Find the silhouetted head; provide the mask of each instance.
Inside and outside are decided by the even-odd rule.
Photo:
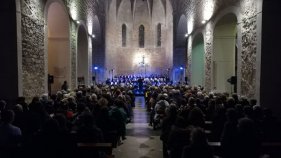
[[[191,131],[191,135],[190,140],[191,138],[191,144],[193,145],[200,146],[204,146],[208,145],[207,140],[206,134],[205,133],[203,129],[201,128],[195,128]]]
[[[13,111],[11,110],[3,110],[5,111],[1,112],[1,118],[2,122],[7,123],[12,123],[14,120],[15,115]]]
[[[6,107],[6,102],[4,100],[0,100],[0,112],[3,111]]]

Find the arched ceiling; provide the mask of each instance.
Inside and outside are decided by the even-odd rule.
[[[133,14],[135,10],[135,3],[138,1],[146,1],[149,9],[149,13],[151,17],[153,9],[154,1],[156,0],[130,0],[131,4],[131,10]],[[125,0],[116,0],[116,10],[117,8],[116,13],[117,13],[122,2],[123,1]],[[162,3],[164,7],[166,13],[166,0],[160,0]],[[108,0],[109,4],[113,1],[112,0]]]
[[[239,5],[240,1],[238,0],[160,0],[164,7],[166,13],[167,3],[171,3],[173,10],[174,27],[174,32],[175,34],[179,31],[177,26],[182,15],[185,15],[187,19],[187,29],[189,33],[190,33],[201,26],[203,20],[208,20],[218,12],[224,8],[228,6],[234,6]],[[86,22],[88,26],[92,26],[95,20],[95,16],[97,16],[99,20],[101,31],[104,32],[106,15],[106,11],[109,9],[109,5],[112,1],[116,1],[117,12],[120,5],[123,0],[64,0],[64,1],[68,8],[70,12],[70,16],[75,20],[82,20]],[[127,0],[131,2],[131,9],[133,14],[136,1],[146,1],[149,7],[150,15],[152,15],[152,10],[155,0]],[[88,28],[90,32],[94,28]],[[183,30],[179,32],[184,32]]]
[[[95,24],[93,23],[97,21],[96,19],[98,16],[100,27],[101,28],[102,28],[101,32],[104,32],[105,24],[106,8],[106,4],[108,0],[65,0],[65,2],[69,10],[70,16],[73,20],[79,20],[84,21],[88,28],[89,33],[92,33],[94,29]]]

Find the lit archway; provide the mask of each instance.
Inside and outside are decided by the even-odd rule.
[[[204,46],[204,42],[203,35],[201,34],[199,35],[198,35],[194,38],[192,46],[192,52],[191,69],[191,84],[194,85],[199,85],[203,86],[204,84],[204,71],[205,73],[204,66],[204,53],[205,55]]]
[[[80,25],[78,29],[77,40],[77,68],[78,84],[81,85],[89,85],[89,70],[88,65],[89,60],[88,55],[88,37],[87,32],[85,28],[85,27],[82,26],[84,25]]]
[[[237,76],[237,54],[236,43],[237,25],[236,27],[237,21],[237,17],[233,14],[230,13],[222,17],[218,22],[215,27],[214,34],[214,42],[213,65],[213,83],[212,87],[218,91],[221,92],[232,92],[236,91],[236,86],[231,85],[227,80],[233,76]]]
[[[51,87],[52,93],[53,93],[61,89],[61,86],[65,80],[69,83],[70,83],[71,74],[70,76],[70,50],[69,27],[69,17],[66,10],[62,4],[58,2],[52,2],[48,7],[47,11],[48,41],[47,39],[48,53],[48,74],[53,75],[54,79],[54,81]]]
[[[102,35],[103,30],[100,23],[98,16],[95,16],[93,22],[93,33],[95,36],[95,38],[92,38],[92,62],[93,66],[98,68],[98,70],[93,69],[92,75],[95,76],[95,79],[98,84],[101,81],[105,80],[104,75],[106,73],[106,69],[104,68],[105,62],[105,56],[104,43],[104,39]]]
[[[187,62],[187,39],[185,36],[187,32],[187,19],[185,15],[181,15],[180,19],[178,21],[176,29],[176,36],[174,37],[175,41],[174,46],[173,63],[174,69],[173,76],[173,80],[176,82],[182,81],[185,79],[182,77],[185,77],[183,71],[177,68],[184,67],[185,67]],[[185,69],[184,71],[186,71]]]

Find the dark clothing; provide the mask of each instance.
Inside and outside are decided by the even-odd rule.
[[[192,146],[186,146],[183,150],[182,154],[182,158],[213,158],[213,154],[211,148],[208,146],[196,146],[190,145]]]
[[[65,83],[61,86],[61,90],[63,90],[67,91],[68,87],[67,83]]]
[[[102,129],[100,129],[95,126],[84,126],[80,127],[77,131],[78,141],[81,142],[91,142],[96,143],[103,142],[103,134],[101,130]]]
[[[170,151],[170,158],[177,158],[181,157],[182,151],[184,147],[190,144],[190,134],[191,130],[189,128],[187,129],[177,128],[173,128],[169,136],[167,144],[168,148]]]
[[[168,153],[167,144],[170,132],[171,132],[172,126],[173,126],[176,119],[176,117],[167,117],[169,118],[165,118],[163,121],[162,126],[162,131],[160,137],[160,138],[163,142],[163,156],[164,158],[168,158]]]
[[[223,130],[221,139],[222,153],[224,158],[234,158],[238,157],[237,154],[237,150],[236,148],[238,144],[237,143],[237,139],[238,135],[237,130],[237,122],[226,122]]]
[[[10,146],[17,146],[15,145],[19,142],[19,138],[21,137],[21,131],[18,127],[11,125],[13,124],[6,123],[2,123],[0,126],[0,148]]]

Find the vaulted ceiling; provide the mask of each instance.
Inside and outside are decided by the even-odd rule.
[[[188,28],[187,30],[189,33],[193,31],[194,28],[200,27],[203,20],[209,20],[220,10],[226,6],[233,5],[238,5],[239,1],[237,0],[160,0],[166,9],[167,2],[171,4],[173,9],[174,23],[174,30],[175,36],[179,32],[186,32],[186,28],[178,26],[180,19],[184,14],[188,22],[187,26]],[[101,32],[104,32],[105,25],[106,11],[109,5],[113,0],[65,0],[65,2],[68,7],[70,11],[71,17],[75,20],[81,20],[85,21],[88,26],[89,32],[92,30],[99,30],[94,28],[90,28],[91,24],[94,27],[97,25],[93,23],[97,21],[97,17],[101,28]],[[154,0],[131,0],[131,8],[133,12],[136,1],[147,1],[151,14],[154,3]],[[118,9],[120,5],[123,0],[116,0],[116,8]],[[184,29],[182,30],[176,30],[178,29]],[[183,40],[185,38],[179,38]]]

